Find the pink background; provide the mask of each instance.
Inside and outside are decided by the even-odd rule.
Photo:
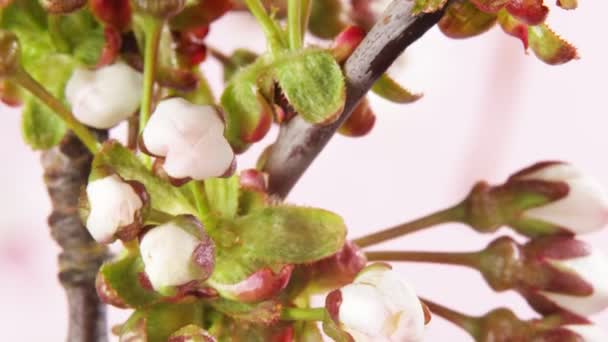
[[[539,160],[558,159],[572,162],[608,187],[608,151],[606,92],[608,49],[600,35],[608,3],[582,1],[579,10],[567,13],[553,6],[549,21],[553,28],[578,46],[582,58],[565,66],[551,67],[524,53],[520,42],[504,34],[497,28],[475,39],[459,41],[447,39],[435,28],[408,50],[405,68],[395,68],[393,75],[415,90],[425,92],[425,97],[415,105],[399,106],[371,97],[378,118],[375,129],[364,139],[335,138],[297,186],[289,198],[292,203],[327,208],[344,216],[353,237],[417,217],[452,204],[461,199],[477,179],[502,182],[511,172]],[[59,341],[65,338],[66,314],[63,292],[56,279],[56,246],[49,238],[45,220],[50,208],[41,177],[38,153],[33,152],[21,141],[18,111],[0,108],[3,124],[0,130],[0,150],[5,165],[0,170],[0,317],[3,339],[30,341],[42,338],[48,341]],[[470,314],[481,314],[500,305],[511,307],[524,319],[535,316],[523,300],[513,293],[494,294],[477,273],[456,267],[404,264],[397,268],[415,287],[420,295]],[[480,249],[494,237],[479,235],[461,225],[448,225],[399,239],[377,247],[408,250],[420,249],[454,251]],[[262,37],[252,20],[242,15],[231,15],[213,26],[209,43],[224,52],[244,46],[257,50],[264,46]],[[471,341],[463,332],[435,317],[427,331],[427,341]],[[605,250],[608,242],[608,230],[582,238]],[[204,65],[213,84],[220,85],[219,66],[212,59]],[[263,144],[238,160],[240,168],[251,167]],[[114,324],[125,318],[128,312],[111,309],[110,320]],[[608,331],[607,312],[592,318]],[[510,234],[506,229],[496,234]]]

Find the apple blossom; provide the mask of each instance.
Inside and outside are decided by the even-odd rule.
[[[87,185],[86,192],[89,203],[90,211],[86,220],[86,226],[90,234],[96,241],[106,243],[112,242],[116,237],[122,233],[126,234],[128,238],[132,238],[141,226],[141,211],[144,206],[144,201],[148,196],[135,190],[133,185],[125,182],[116,175],[111,175],[91,182]]]
[[[347,285],[340,289],[331,292],[326,299],[326,306],[333,320],[338,322],[342,329],[349,334],[356,342],[373,341],[396,341],[409,342],[422,341],[425,322],[425,314],[422,304],[411,287],[400,279],[398,273],[392,271],[387,264],[374,264],[362,270],[352,284]]]
[[[153,228],[145,233],[140,243],[140,251],[144,265],[145,273],[154,290],[164,293],[171,293],[173,288],[195,281],[202,281],[209,277],[214,268],[215,248],[213,242],[206,234],[199,223],[192,217],[180,217],[170,222]]]
[[[223,135],[224,125],[216,109],[211,106],[195,105],[181,98],[172,98],[161,101],[154,112],[144,130],[142,140],[144,149],[150,154],[165,158],[163,168],[169,176],[175,179],[191,178],[197,180],[203,180],[210,177],[222,176],[230,170],[234,160],[234,154],[229,144]]]
[[[141,97],[142,75],[123,62],[118,62],[111,65],[105,66],[95,70],[89,70],[82,68],[75,69],[67,84],[65,92],[67,100],[72,107],[72,111],[77,120],[89,126],[100,129],[107,129],[115,126],[122,121],[133,115],[139,106]]]

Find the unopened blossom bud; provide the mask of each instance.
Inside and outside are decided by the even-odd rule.
[[[224,176],[232,167],[234,159],[234,154],[223,134],[224,124],[216,108],[212,106],[202,105],[195,105],[181,98],[172,98],[161,101],[154,112],[144,130],[142,138],[143,148],[149,154],[165,158],[163,168],[170,177],[177,179],[191,178],[197,180],[202,180],[212,177]]]
[[[265,173],[256,169],[247,169],[240,172],[239,181],[241,188],[254,191],[263,192],[267,192],[268,184],[268,175]]]
[[[535,239],[524,245],[519,245],[512,239],[503,237],[490,244],[487,249],[480,253],[480,270],[490,285],[496,290],[514,289],[523,295],[534,308],[541,313],[548,314],[565,310],[583,316],[597,313],[608,307],[608,258],[602,253],[584,242],[565,236],[548,236]]]
[[[465,202],[467,210],[466,222],[480,231],[494,231],[503,225],[509,225],[523,235],[533,236],[561,233],[570,234],[580,234],[596,231],[604,227],[608,222],[608,197],[599,184],[582,173],[572,165],[560,162],[540,162],[513,175],[503,185],[491,186],[483,182],[477,184]]]
[[[132,0],[134,8],[142,12],[158,18],[169,18],[174,16],[181,12],[185,6],[187,0]]]
[[[263,268],[255,272],[244,280],[234,284],[222,284],[214,282],[210,282],[214,289],[218,291],[223,297],[245,302],[258,302],[270,299],[277,296],[288,284],[294,267],[293,265],[284,265],[277,273],[269,268]]]
[[[332,49],[332,53],[338,62],[344,62],[354,51],[363,40],[366,34],[365,30],[357,26],[348,26],[338,34],[334,41]]]
[[[19,70],[20,66],[20,48],[19,41],[16,35],[12,32],[4,30],[0,30],[0,79],[12,76]]]
[[[400,279],[398,274],[390,269],[390,266],[383,264],[375,264],[363,269],[355,279],[353,283],[332,292],[327,296],[326,307],[335,322],[357,342],[374,341],[405,341],[409,342],[422,341],[425,322],[425,315],[422,304],[411,287]]]
[[[89,205],[89,212],[86,221],[86,226],[88,231],[95,240],[101,243],[109,243],[114,241],[117,237],[122,239],[129,240],[135,238],[141,229],[143,224],[143,220],[142,216],[144,207],[148,202],[148,196],[141,184],[137,183],[130,183],[124,182],[118,175],[111,175],[91,182],[87,185],[86,193]]]
[[[133,115],[139,106],[141,97],[142,78],[141,74],[122,62],[102,67],[96,70],[89,70],[81,68],[75,69],[66,87],[66,97],[77,120],[89,126],[100,129],[107,129],[113,127],[122,121]]]
[[[316,262],[308,266],[312,273],[310,277],[314,280],[311,286],[311,291],[323,291],[332,290],[346,285],[352,283],[355,278],[365,266],[367,262],[365,255],[353,242],[347,241],[339,252],[334,255]]]
[[[348,118],[339,128],[338,132],[346,136],[353,137],[359,137],[364,136],[372,130],[375,124],[376,116],[370,107],[368,101],[365,97],[355,108]]]
[[[145,273],[154,290],[164,294],[174,294],[179,286],[185,285],[191,282],[200,282],[206,280],[212,273],[215,263],[215,246],[211,238],[207,235],[198,221],[191,216],[182,216],[162,225],[153,228],[145,233],[140,243],[140,251],[144,265]]]
[[[40,4],[47,12],[55,14],[65,14],[70,13],[79,9],[86,5],[87,0],[40,0]]]

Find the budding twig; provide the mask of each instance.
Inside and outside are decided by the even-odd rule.
[[[442,10],[428,14],[412,15],[411,10],[416,2],[409,0],[394,0],[388,7],[382,16],[363,41],[346,62],[344,69],[347,90],[345,108],[339,119],[331,125],[325,126],[315,126],[308,123],[298,116],[294,118],[281,128],[279,136],[272,148],[264,169],[269,175],[269,191],[274,195],[285,198],[301,176],[329,141],[336,131],[349,116],[358,103],[369,90],[374,83],[403,51],[437,23],[443,14]]]

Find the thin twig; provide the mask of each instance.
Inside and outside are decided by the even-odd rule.
[[[92,156],[84,146],[71,132],[64,139],[59,146],[47,151],[43,152],[41,160],[44,171],[45,182],[52,202],[52,212],[48,219],[52,237],[63,249],[59,256],[59,279],[66,292],[69,310],[69,323],[67,341],[90,342],[107,342],[107,332],[105,312],[105,308],[98,298],[95,287],[95,279],[99,267],[108,254],[106,248],[96,243],[90,236],[86,229],[82,224],[78,212],[78,203],[81,190],[86,184],[91,165]]]
[[[299,117],[294,118],[281,128],[279,136],[271,151],[264,168],[269,175],[269,190],[274,195],[285,198],[301,176],[328,142],[340,126],[349,116],[358,103],[365,95],[374,83],[404,50],[438,22],[442,15],[443,11],[428,14],[412,15],[411,10],[416,2],[409,0],[394,0],[363,41],[346,62],[344,69],[347,88],[345,108],[339,119],[333,124],[326,126],[313,126]]]

